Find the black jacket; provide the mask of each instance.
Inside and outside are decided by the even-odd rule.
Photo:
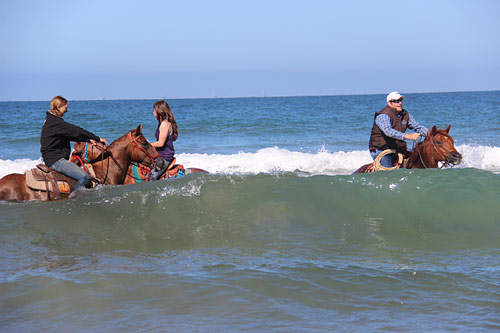
[[[41,145],[41,149],[40,150],[45,164],[50,167],[50,166],[61,158],[69,159],[71,147],[70,141],[82,141],[87,142],[91,140],[99,141],[101,139],[92,133],[65,121],[60,117],[47,112],[45,121],[42,128],[40,141]]]

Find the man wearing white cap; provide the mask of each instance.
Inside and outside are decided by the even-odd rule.
[[[383,151],[387,149],[394,149],[398,152],[408,157],[409,155],[405,140],[417,140],[421,135],[425,136],[429,132],[427,128],[421,125],[404,109],[402,104],[405,97],[401,95],[396,90],[387,95],[386,99],[387,105],[384,109],[375,113],[374,120],[369,143],[370,156],[374,159]],[[380,161],[381,165],[388,168],[393,166],[393,160],[398,156],[395,154],[390,154],[384,156]],[[408,128],[417,131],[414,133],[404,134]]]

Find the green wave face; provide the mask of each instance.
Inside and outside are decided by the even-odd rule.
[[[413,250],[424,251],[498,247],[500,204],[500,177],[492,173],[471,169],[381,172],[369,175],[300,177],[293,174],[244,176],[193,175],[171,181],[116,187],[105,187],[90,191],[74,200],[52,203],[1,204],[5,212],[2,224],[3,231],[12,236],[31,241],[36,246],[58,252],[80,254],[118,250],[160,253],[167,250],[228,246],[257,251],[278,245],[290,248],[304,244],[318,244],[318,250],[332,252],[339,249],[356,251],[360,248],[382,248],[390,251]]]

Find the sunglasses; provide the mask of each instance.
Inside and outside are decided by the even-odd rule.
[[[404,100],[401,98],[399,99],[390,101],[392,102],[390,103],[400,103]]]

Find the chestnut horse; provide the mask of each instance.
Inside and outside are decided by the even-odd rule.
[[[92,163],[99,159],[101,155],[101,150],[100,145],[91,145],[84,142],[78,142],[74,144],[73,160],[78,166],[87,163]],[[134,162],[130,164],[123,184],[132,184],[144,182],[149,182],[151,179],[151,172],[152,168],[142,163]],[[166,172],[161,176],[160,180],[181,177],[185,175],[197,172],[208,173],[207,171],[197,168],[184,168],[184,166],[180,164],[175,164],[175,158]],[[162,166],[159,162],[155,165],[162,167]]]
[[[455,165],[460,163],[462,159],[462,155],[458,152],[454,146],[454,139],[448,134],[451,127],[450,124],[446,129],[440,130],[433,126],[425,138],[425,140],[417,144],[415,148],[411,153],[408,159],[405,159],[400,166],[409,169],[420,168],[418,169],[429,168],[437,168],[440,162],[444,163],[442,167],[450,165]],[[375,171],[374,168],[374,162],[363,166],[353,173],[366,173]]]
[[[102,151],[100,158],[97,158],[92,165],[95,176],[99,183],[109,185],[119,185],[123,184],[128,169],[131,163],[135,162],[154,167],[156,163],[163,163],[163,159],[158,154],[156,150],[146,139],[142,133],[142,124],[116,140],[107,148]],[[0,200],[10,200],[14,201],[31,200],[36,200],[49,201],[51,198],[47,191],[43,191],[33,190],[26,185],[26,174],[9,174],[0,179]],[[61,198],[67,198],[68,194],[61,193]]]

